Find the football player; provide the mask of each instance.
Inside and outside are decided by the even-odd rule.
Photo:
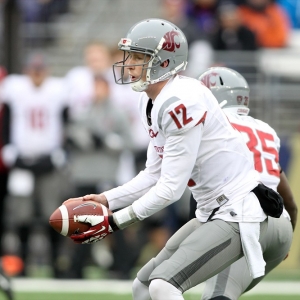
[[[10,170],[8,182],[9,191],[5,209],[6,214],[5,219],[7,227],[4,231],[5,237],[10,236],[20,242],[19,253],[24,261],[37,260],[37,253],[44,258],[51,260],[52,253],[57,253],[54,246],[61,241],[53,236],[52,230],[49,230],[48,221],[49,216],[55,209],[68,192],[67,169],[67,157],[64,147],[64,137],[68,108],[67,93],[64,80],[49,74],[50,67],[45,56],[40,52],[34,52],[29,54],[24,66],[24,74],[10,74],[2,82],[0,99],[6,109],[6,116],[10,134],[1,154],[5,164]],[[45,243],[41,243],[47,250],[41,247],[38,249],[30,244],[30,237],[38,236],[41,231],[47,236]],[[9,254],[11,249],[5,249]]]
[[[133,285],[133,299],[150,299],[184,300],[183,293],[191,288],[215,275],[246,254],[252,274],[256,278],[263,275],[265,266],[260,245],[268,241],[266,230],[269,225],[266,213],[277,216],[282,213],[281,198],[277,193],[259,183],[259,177],[253,166],[252,155],[238,131],[233,128],[212,93],[196,79],[185,77],[177,74],[186,69],[188,48],[185,36],[179,28],[172,23],[159,19],[147,19],[136,23],[119,43],[119,49],[124,52],[124,59],[113,65],[116,84],[130,84],[133,90],[140,92],[139,107],[143,124],[151,139],[148,148],[146,168],[128,183],[100,194],[86,195],[81,199],[98,201],[113,211],[120,208],[110,216],[106,213],[100,216],[78,216],[79,221],[91,223],[91,228],[86,232],[72,235],[71,238],[78,243],[90,243],[98,241],[117,230],[125,228],[152,215],[178,200],[182,195],[188,185],[197,203],[197,217],[186,224],[173,235],[159,254],[148,262],[138,273]],[[268,201],[272,198],[277,205],[273,212],[262,209],[263,200]],[[122,75],[127,68],[131,81],[126,81]],[[292,237],[284,236],[283,239],[288,243]],[[122,74],[119,79],[115,74]],[[119,68],[122,72],[115,72]]]
[[[291,232],[295,227],[297,219],[297,206],[294,200],[293,195],[286,177],[279,165],[279,155],[280,141],[274,129],[264,122],[247,115],[249,112],[249,85],[243,76],[239,73],[229,68],[221,67],[213,67],[204,72],[199,78],[212,92],[219,102],[231,123],[235,128],[241,132],[253,156],[255,167],[260,174],[261,180],[264,184],[279,192],[283,196],[285,208],[280,219],[273,218],[269,218],[268,222],[273,226],[267,229],[275,232],[269,234],[269,239],[266,244],[262,242],[264,259],[266,263],[266,274],[268,273],[278,265],[287,257],[290,243],[284,244],[281,240],[281,236],[291,236]],[[201,300],[215,299],[232,300],[238,299],[245,292],[250,290],[262,280],[264,276],[254,279],[250,275],[245,258],[244,257],[225,269],[217,275],[207,280]],[[191,196],[191,215],[195,215],[195,200]]]

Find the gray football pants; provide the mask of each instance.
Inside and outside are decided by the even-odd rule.
[[[243,256],[238,223],[232,223],[221,220],[214,220],[207,223],[200,223],[197,219],[193,219],[180,228],[168,241],[166,245],[156,257],[152,259],[138,272],[137,278],[148,287],[152,279],[162,279],[170,283],[183,292],[206,280],[219,272]],[[264,221],[261,226],[261,231],[265,231],[268,222]]]
[[[264,277],[253,279],[250,275],[245,258],[243,257],[225,269],[217,275],[207,280],[205,284],[205,288],[201,300],[207,300],[222,295],[232,300],[236,300],[245,292],[250,290],[261,281]],[[289,251],[291,245],[293,232],[292,231],[292,227],[290,221],[284,217],[279,218],[281,219],[269,218],[266,235],[261,237],[260,242],[262,246],[264,259],[266,263],[265,273],[268,273],[283,261]]]

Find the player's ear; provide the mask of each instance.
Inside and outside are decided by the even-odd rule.
[[[169,63],[169,60],[165,60],[161,65],[161,67],[165,68],[168,67]]]

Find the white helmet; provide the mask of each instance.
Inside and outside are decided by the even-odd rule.
[[[188,47],[185,35],[183,33],[177,26],[167,21],[160,19],[146,19],[135,24],[128,32],[126,38],[122,38],[119,43],[118,46],[120,50],[124,51],[124,59],[112,65],[116,84],[131,84],[133,90],[140,92],[143,91],[151,84],[166,80],[178,72],[185,70],[187,63]],[[134,81],[128,82],[126,79],[124,69],[130,67],[126,62],[128,58],[128,52],[137,52],[145,55],[144,64],[134,65],[131,66],[142,66],[142,71],[146,70],[146,81],[141,80],[142,74]],[[161,65],[164,61],[168,61],[168,67],[162,67]],[[116,72],[117,67],[121,69],[121,72]],[[117,78],[118,74],[120,74],[120,78]]]
[[[248,115],[250,109],[248,108],[249,102],[249,93],[250,89],[248,84],[245,78],[241,74],[234,70],[229,68],[223,67],[211,67],[198,78],[203,84],[209,88],[218,101],[221,107],[234,113],[241,115]]]

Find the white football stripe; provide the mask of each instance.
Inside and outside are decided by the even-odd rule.
[[[59,208],[62,216],[62,225],[61,234],[65,236],[68,234],[69,228],[69,216],[67,208],[65,205],[61,205]]]
[[[59,280],[61,279],[35,278],[11,278],[13,289],[17,292],[31,292],[33,293],[38,292],[47,293],[45,292],[58,293],[60,292],[65,293],[69,292],[72,293],[76,292],[81,293],[83,289],[86,294],[93,293],[109,293],[123,295],[132,293],[132,280],[127,280],[83,279],[71,280],[67,279]],[[277,281],[271,282],[266,280],[261,282],[250,291],[243,295],[243,299],[250,295],[250,299],[254,299],[253,295],[294,295],[299,296],[300,294],[300,286],[298,281],[291,282],[281,281]],[[205,284],[201,283],[187,291],[186,294],[191,296],[187,299],[200,299],[200,294],[204,291]],[[285,297],[283,296],[280,298],[285,299]]]

